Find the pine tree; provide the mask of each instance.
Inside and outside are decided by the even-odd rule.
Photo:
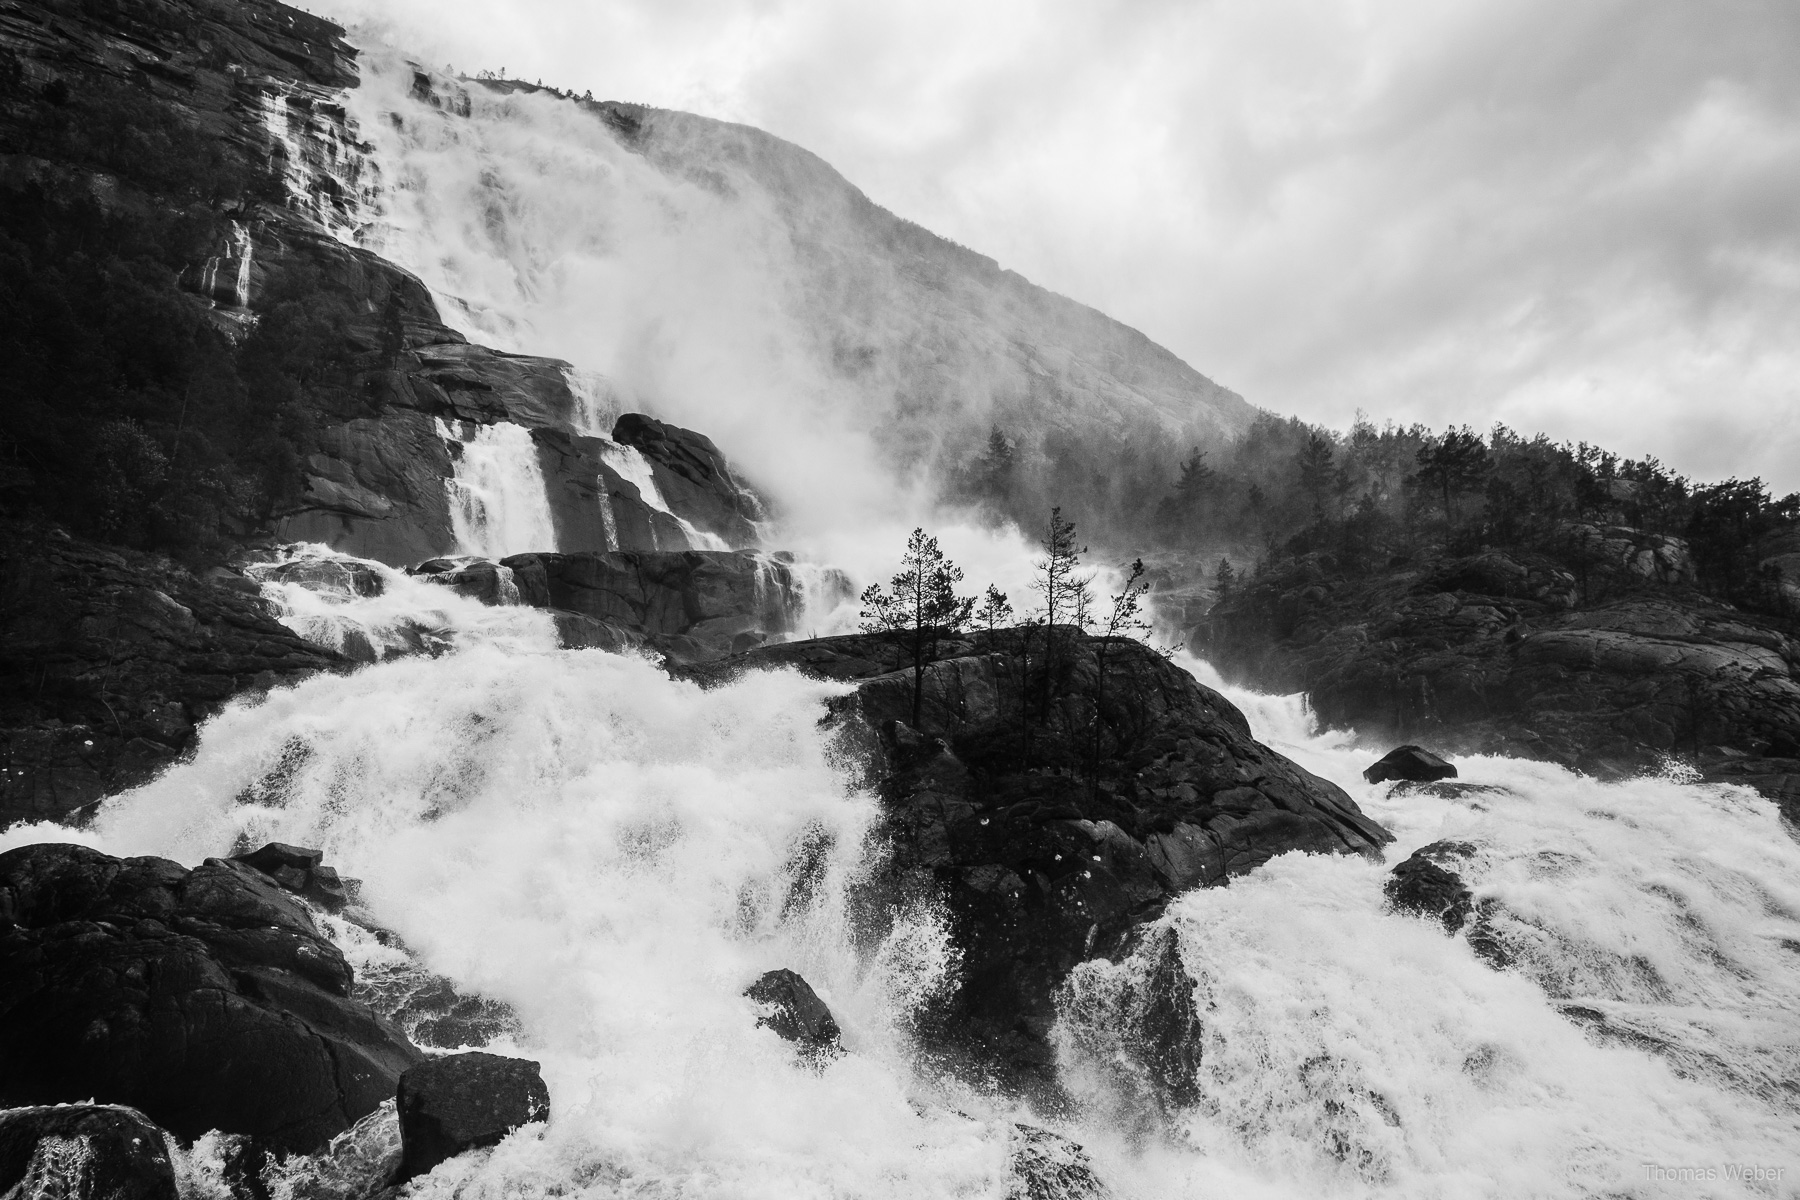
[[[1306,444],[1296,456],[1301,488],[1312,497],[1315,520],[1325,517],[1325,499],[1333,484],[1335,451],[1331,439],[1320,432],[1313,432],[1309,436]]]
[[[1216,603],[1222,603],[1228,600],[1234,592],[1237,582],[1236,572],[1227,557],[1221,557],[1215,569],[1215,589]]]
[[[1006,594],[998,590],[994,585],[989,584],[982,602],[974,617],[988,632],[992,632],[1010,622],[1014,615],[1014,610]]]
[[[1447,525],[1455,525],[1455,497],[1480,485],[1492,468],[1492,463],[1482,438],[1466,428],[1447,430],[1443,438],[1421,447],[1416,456],[1419,483],[1438,492]]]
[[[1076,544],[1074,523],[1063,520],[1060,507],[1052,507],[1041,543],[1045,556],[1034,563],[1036,574],[1032,586],[1043,598],[1041,613],[1045,628],[1045,645],[1043,657],[1043,710],[1048,712],[1057,672],[1059,651],[1059,625],[1085,627],[1091,602],[1091,574],[1080,573],[1080,557],[1088,548]]]
[[[1053,628],[1060,622],[1069,623],[1085,611],[1090,601],[1091,576],[1079,575],[1080,557],[1088,548],[1075,546],[1075,524],[1062,520],[1060,507],[1053,507],[1040,545],[1046,553],[1033,565],[1036,573],[1032,586],[1043,598],[1043,610],[1046,624]]]
[[[1099,639],[1095,645],[1097,675],[1091,756],[1091,780],[1097,788],[1104,714],[1107,651],[1112,638],[1121,637],[1139,638],[1150,631],[1152,624],[1142,615],[1142,602],[1149,589],[1144,565],[1140,557],[1131,563],[1122,591],[1110,597],[1110,608]]]
[[[861,594],[861,619],[864,632],[896,634],[910,648],[915,675],[912,704],[912,725],[918,726],[922,699],[923,667],[942,635],[958,633],[970,620],[975,600],[955,594],[955,587],[963,578],[962,570],[943,555],[935,538],[925,535],[922,528],[914,528],[903,555],[900,572],[894,576],[886,593],[879,584],[872,584]]]
[[[991,429],[984,453],[975,460],[969,472],[969,483],[974,493],[982,498],[994,501],[1002,501],[1010,495],[1013,489],[1016,460],[1015,447],[996,423]]]

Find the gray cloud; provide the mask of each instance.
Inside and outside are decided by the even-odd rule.
[[[504,20],[473,0],[347,0],[333,15],[390,22],[394,35],[435,59],[753,123],[816,151],[883,205],[1140,328],[1256,404],[1342,426],[1357,408],[1402,421],[1507,423],[1663,460],[1702,477],[1760,474],[1783,490],[1800,488],[1800,78],[1800,9],[1783,0],[1405,3],[1263,0],[855,4],[748,0],[510,1]]]

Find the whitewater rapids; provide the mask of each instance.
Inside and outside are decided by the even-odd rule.
[[[1318,734],[1298,699],[1232,693],[1264,739],[1340,784],[1400,837],[1388,860],[1446,836],[1476,845],[1471,883],[1530,935],[1515,966],[1497,972],[1431,924],[1383,910],[1384,863],[1289,854],[1225,888],[1190,893],[1169,910],[1206,1028],[1192,1106],[1162,1114],[1132,1081],[1118,998],[1141,962],[1080,967],[1064,998],[1062,1069],[1079,1111],[1048,1119],[915,1066],[908,1015],[955,976],[955,953],[929,907],[908,912],[879,940],[858,936],[846,895],[873,855],[877,806],[816,722],[836,686],[773,671],[704,691],[636,657],[557,649],[547,616],[513,608],[502,627],[470,627],[440,657],[401,658],[234,703],[205,726],[193,760],[106,804],[89,829],[14,828],[0,846],[73,838],[119,855],[158,854],[189,864],[274,840],[318,846],[344,874],[364,879],[363,904],[434,972],[517,1013],[516,1032],[490,1048],[542,1062],[554,1116],[410,1185],[416,1196],[1005,1197],[1012,1122],[1046,1124],[1084,1144],[1115,1197],[1795,1195],[1800,1141],[1800,851],[1771,804],[1744,790],[1652,777],[1606,786],[1539,763],[1466,759],[1462,781],[1492,787],[1453,798],[1367,786],[1356,773],[1372,756],[1341,734]],[[845,1056],[810,1066],[757,1020],[743,987],[776,966],[799,970],[825,997],[845,1030]],[[343,921],[327,922],[361,973],[395,953]],[[1557,1007],[1573,1001],[1639,1036],[1599,1043]],[[329,1195],[303,1163],[276,1182],[282,1196]],[[191,1168],[190,1194],[215,1194],[204,1161]],[[1664,1168],[1715,1171],[1716,1180],[1654,1178]],[[1730,1178],[1744,1165],[1783,1179]]]

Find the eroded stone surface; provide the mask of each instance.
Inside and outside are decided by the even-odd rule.
[[[132,1106],[184,1139],[215,1129],[254,1136],[279,1149],[310,1151],[391,1097],[401,1072],[422,1056],[399,1032],[349,995],[353,975],[340,950],[321,934],[304,906],[261,872],[232,860],[212,859],[191,871],[163,858],[117,858],[83,847],[45,842],[0,854],[0,1104],[39,1104],[92,1099]]]

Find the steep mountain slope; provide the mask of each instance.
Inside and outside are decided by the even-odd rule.
[[[590,421],[563,361],[488,351],[444,325],[420,281],[349,236],[376,174],[341,102],[356,80],[356,55],[335,25],[275,3],[92,2],[0,8],[0,192],[9,220],[3,258],[8,358],[18,366],[4,380],[7,508],[63,520],[107,541],[216,556],[247,540],[314,541],[395,564],[459,552],[670,550],[755,545],[760,502],[741,489],[710,439],[675,428],[659,440],[666,463],[640,449],[637,424],[616,443]]]
[[[1242,432],[1253,409],[1139,333],[881,209],[818,157],[761,131],[689,114],[569,97],[514,81],[455,79],[420,69],[384,47],[370,47],[361,64],[362,84],[345,99],[382,172],[357,237],[422,277],[457,329],[498,346],[556,354],[602,376],[607,397],[712,432],[791,513],[806,518],[843,501],[893,507],[893,482],[928,472],[935,497],[965,498],[966,470],[997,424],[1016,446],[1023,516],[1048,498],[1101,513],[1117,508],[1113,463],[1170,465],[1187,447]]]

